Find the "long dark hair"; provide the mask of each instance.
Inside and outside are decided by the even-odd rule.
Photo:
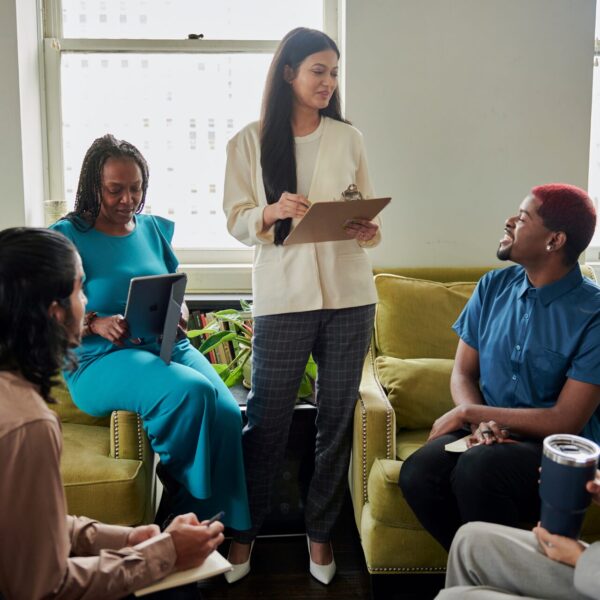
[[[109,158],[134,160],[142,172],[142,196],[140,204],[136,210],[136,215],[142,212],[145,202],[149,176],[149,171],[147,163],[140,151],[132,144],[123,140],[117,140],[112,134],[107,134],[94,141],[86,153],[82,165],[77,190],[74,210],[64,217],[72,222],[76,228],[82,231],[91,229],[94,225],[100,211],[102,196],[102,173],[104,165]]]
[[[70,298],[77,273],[77,253],[72,243],[60,233],[51,230],[19,227],[0,231],[0,332],[0,370],[18,370],[25,379],[38,386],[42,397],[48,402],[53,402],[50,396],[51,387],[57,382],[52,380],[64,366],[74,367],[74,359],[69,351],[71,344],[67,328],[49,316],[48,309],[55,300],[70,314]]]
[[[296,193],[297,185],[295,146],[291,122],[293,102],[293,90],[284,77],[284,70],[287,65],[294,73],[307,56],[326,50],[333,50],[339,58],[340,52],[335,42],[321,31],[300,27],[291,31],[283,38],[276,51],[269,69],[262,104],[260,127],[261,163],[263,180],[268,204],[276,203],[284,191]],[[320,114],[344,122],[341,112],[339,95],[337,86],[327,107],[320,110]],[[290,231],[291,218],[275,222],[275,244],[281,244]]]

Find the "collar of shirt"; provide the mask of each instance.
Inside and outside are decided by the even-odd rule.
[[[526,295],[530,297],[537,296],[544,306],[548,305],[553,301],[574,289],[581,284],[583,277],[578,263],[563,278],[551,284],[538,288],[534,288],[528,279],[526,271],[523,272],[523,280],[518,289],[518,297],[522,298]]]

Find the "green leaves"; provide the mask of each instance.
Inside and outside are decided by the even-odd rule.
[[[201,344],[198,349],[201,353],[206,354],[212,350],[218,345],[233,339],[236,337],[236,333],[229,331],[220,331],[212,335]]]
[[[221,345],[231,343],[233,357],[229,364],[219,363],[211,365],[229,388],[242,381],[244,364],[251,358],[253,329],[252,322],[251,304],[244,300],[240,300],[241,310],[227,309],[211,313],[216,319],[202,329],[189,330],[187,334],[190,339],[206,337],[201,343],[196,342],[197,349],[205,355],[213,351]],[[300,398],[312,397],[314,391],[314,387],[317,376],[317,366],[311,355],[301,382],[298,394]]]

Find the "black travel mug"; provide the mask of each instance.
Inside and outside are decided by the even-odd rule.
[[[586,489],[587,482],[594,479],[600,453],[600,447],[590,440],[570,434],[556,434],[545,438],[543,444],[542,466],[539,490],[541,501],[541,525],[551,533],[575,539],[579,536],[586,510],[590,503],[591,496]]]

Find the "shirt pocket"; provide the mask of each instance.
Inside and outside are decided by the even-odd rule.
[[[555,351],[545,348],[537,348],[530,351],[531,365],[531,378],[536,394],[540,400],[554,404],[558,397],[566,379],[566,375],[569,365],[569,357]]]

